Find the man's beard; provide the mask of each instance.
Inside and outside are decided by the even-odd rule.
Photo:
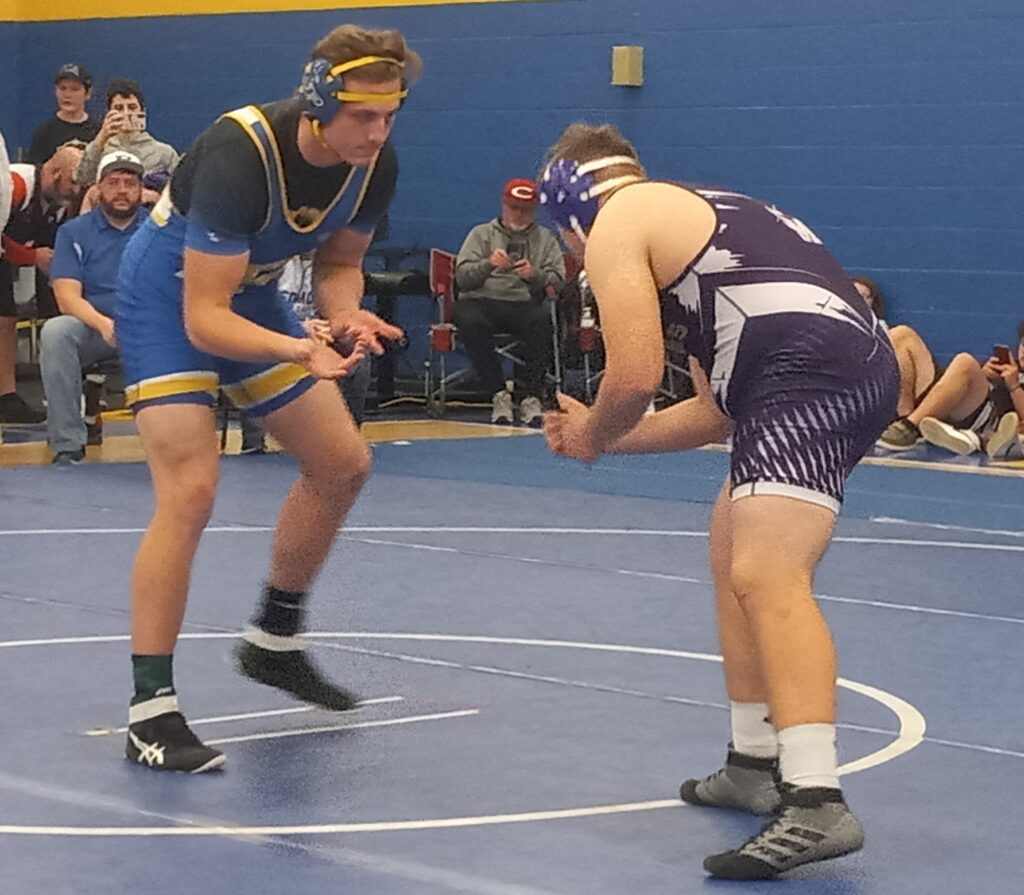
[[[100,202],[101,207],[107,217],[110,219],[118,221],[130,221],[136,214],[139,205],[133,204],[127,209],[115,207],[112,203]]]

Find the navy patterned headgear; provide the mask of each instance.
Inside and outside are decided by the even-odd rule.
[[[605,157],[581,164],[573,159],[556,159],[547,166],[539,183],[539,200],[555,224],[560,228],[573,231],[583,242],[597,217],[598,207],[597,197],[617,186],[640,179],[633,175],[626,175],[598,183],[592,173],[614,165],[627,164],[637,167],[638,161],[634,157],[618,155]]]
[[[304,102],[306,116],[322,124],[327,124],[341,109],[344,102],[382,103],[405,99],[409,92],[403,77],[402,90],[392,93],[357,93],[346,91],[343,76],[347,72],[380,62],[385,62],[403,69],[405,63],[391,57],[383,56],[364,56],[350,61],[334,64],[322,58],[313,59],[304,68],[301,82],[296,92]]]

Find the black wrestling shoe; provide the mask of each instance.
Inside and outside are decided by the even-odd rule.
[[[247,640],[243,640],[236,649],[235,655],[239,672],[254,681],[284,690],[299,699],[331,711],[346,711],[356,707],[358,699],[354,694],[328,681],[311,661],[303,649],[277,650],[263,648]]]
[[[226,761],[223,753],[205,745],[189,728],[183,714],[173,711],[131,724],[127,731],[126,756],[128,760],[154,770],[200,773],[218,768]]]
[[[865,844],[863,827],[847,806],[840,790],[827,788],[794,788],[784,785],[782,789],[782,804],[779,815],[754,836],[736,849],[707,857],[703,863],[704,869],[714,877],[739,880],[773,879],[780,874],[806,864],[838,857],[858,850]]]
[[[777,811],[781,802],[777,758],[759,758],[738,753],[730,747],[724,768],[700,780],[691,779],[684,782],[680,789],[680,797],[685,803],[705,807],[730,808],[749,812],[756,815],[770,815]]]

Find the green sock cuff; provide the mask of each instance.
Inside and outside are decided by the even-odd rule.
[[[174,695],[172,664],[174,655],[140,655],[132,654],[132,665],[135,694],[131,701],[132,705],[160,696]]]

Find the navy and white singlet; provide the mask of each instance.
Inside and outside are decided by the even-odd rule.
[[[792,496],[839,511],[846,477],[896,415],[898,368],[888,335],[838,263],[808,226],[775,206],[734,192],[687,187],[714,206],[717,217],[715,234],[694,263],[660,294],[662,321],[667,350],[694,355],[707,375],[718,407],[734,422],[731,473],[733,499],[755,493]]]

